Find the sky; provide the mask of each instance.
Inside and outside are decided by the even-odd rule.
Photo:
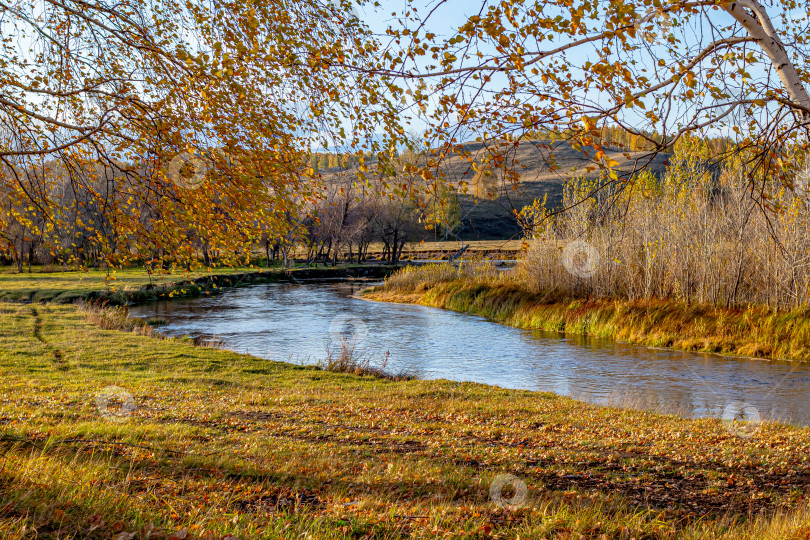
[[[432,9],[437,9],[429,18],[428,29],[441,37],[449,37],[463,24],[469,16],[478,13],[484,1],[488,6],[498,3],[490,0],[451,0],[440,3],[424,0],[418,0],[415,4],[419,12],[424,16]],[[727,13],[716,10],[694,18],[689,26],[682,26],[674,29],[675,35],[679,40],[678,50],[686,54],[704,45],[714,38],[712,26],[716,27],[732,24],[734,20]],[[357,15],[377,34],[383,34],[389,25],[396,25],[396,18],[392,17],[392,12],[400,12],[411,4],[398,0],[389,1],[381,0],[378,7],[371,4],[362,5],[357,8]],[[567,57],[572,64],[583,64],[586,60],[596,60],[595,48],[589,46],[569,53]],[[692,103],[682,103],[678,105],[678,114],[685,120],[709,98],[696,97]],[[779,17],[783,12],[783,6],[779,0],[775,0],[766,6],[778,30],[782,24]],[[755,80],[760,77],[766,78],[769,65],[767,62],[745,67]],[[651,76],[670,77],[669,63],[663,67],[650,63],[646,65]],[[643,45],[662,57],[667,58],[659,39],[652,37]],[[730,128],[715,123],[705,131],[712,135],[728,135]],[[605,104],[607,96],[598,92],[591,92],[588,97],[595,103]],[[802,15],[807,19],[808,1],[803,1],[797,6],[793,14]],[[637,109],[639,126],[644,124],[642,117],[643,112]],[[755,45],[751,44],[749,48],[759,54],[761,50]],[[585,78],[591,74],[582,71],[579,75]],[[635,111],[629,111],[628,118],[634,118]],[[735,81],[724,81],[735,85]],[[425,127],[417,124],[415,128]]]

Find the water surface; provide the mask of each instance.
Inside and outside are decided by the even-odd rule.
[[[496,324],[479,317],[420,306],[365,301],[351,296],[369,284],[344,283],[268,284],[228,290],[217,296],[166,301],[131,308],[134,316],[159,316],[169,323],[160,330],[172,335],[217,336],[227,349],[276,360],[314,364],[326,357],[328,348],[339,348],[345,340],[356,345],[357,350],[392,372],[408,371],[422,378],[479,382],[509,388],[549,391],[599,403],[656,409],[694,416],[739,417],[755,420],[759,417],[810,425],[810,413],[806,406],[810,391],[810,366],[651,349],[603,340],[527,331]]]

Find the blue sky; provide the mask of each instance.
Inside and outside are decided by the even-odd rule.
[[[415,4],[420,14],[424,17],[431,9],[437,8],[430,16],[428,29],[441,37],[449,37],[462,25],[469,16],[479,12],[482,4],[493,5],[498,2],[487,0],[471,1],[465,0],[452,0],[442,3],[420,1]],[[677,48],[680,54],[689,55],[688,51],[704,45],[712,38],[712,27],[722,27],[733,23],[731,16],[724,12],[716,10],[693,18],[689,25],[679,27],[674,30],[676,37],[680,40]],[[382,34],[389,25],[396,25],[396,18],[392,16],[392,12],[400,13],[411,4],[401,1],[381,1],[379,6],[368,4],[361,6],[357,9],[358,15],[375,33]],[[597,55],[593,46],[588,46],[566,54],[572,64],[583,64],[587,60],[595,60]],[[677,104],[677,115],[685,120],[702,104],[700,100],[708,100],[699,96],[690,102]],[[655,63],[650,63],[649,58],[641,60],[641,66],[646,66],[650,77],[669,77],[670,73],[668,69],[672,60],[664,67],[657,67]],[[783,13],[778,2],[767,8],[777,28],[785,29],[780,17]],[[765,57],[765,63],[746,67],[755,79],[766,76],[769,65]],[[730,128],[715,124],[706,131],[716,135],[725,134]],[[604,104],[606,96],[597,92],[592,92],[588,97],[595,103]],[[664,49],[654,39],[650,45],[653,52],[667,58]],[[643,112],[635,108],[627,113],[627,119],[638,118],[639,128],[644,124],[641,116],[633,116]],[[807,17],[806,2],[797,7],[798,12],[790,14]],[[748,44],[749,49],[760,55],[761,51],[756,45]],[[590,76],[586,71],[578,74],[584,78]],[[726,83],[737,84],[729,79]],[[417,123],[414,127],[419,128],[421,123]],[[638,52],[640,58],[644,50]]]

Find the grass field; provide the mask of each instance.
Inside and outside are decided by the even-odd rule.
[[[370,277],[378,279],[388,274],[392,267],[379,266],[347,265],[332,266],[314,265],[313,266],[285,269],[280,267],[262,268],[249,267],[235,268],[221,267],[203,271],[168,274],[151,274],[140,268],[123,269],[110,274],[102,270],[54,272],[50,271],[37,271],[30,273],[0,272],[0,301],[71,303],[84,300],[115,305],[119,305],[185,296],[198,296],[204,294],[215,294],[223,287],[299,279]]]
[[[403,259],[431,258],[456,254],[464,245],[468,246],[463,256],[467,258],[502,254],[506,257],[513,258],[516,253],[520,252],[523,246],[523,240],[472,240],[470,241],[438,241],[410,242],[405,245],[402,255]],[[372,243],[369,247],[369,255],[376,255],[382,253],[383,249],[382,243]]]
[[[494,180],[490,187],[491,197],[481,193],[475,196],[474,184],[476,173],[471,162],[456,155],[445,156],[441,161],[440,169],[443,177],[454,185],[466,184],[468,188],[457,193],[461,211],[461,224],[455,231],[464,241],[509,240],[520,239],[523,235],[514,214],[537,199],[548,197],[548,207],[552,209],[561,207],[565,183],[574,177],[598,178],[601,173],[598,169],[594,170],[592,158],[586,154],[576,150],[567,141],[534,140],[524,139],[504,156],[507,165],[519,175],[521,181],[516,185],[510,181]],[[657,175],[663,174],[668,154],[660,154],[653,156],[643,151],[628,152],[614,148],[605,148],[608,158],[618,163],[614,170],[625,176],[643,168]],[[487,153],[487,148],[479,143],[467,143],[467,149],[475,163],[480,163]],[[335,179],[339,176],[327,173],[326,180]],[[426,239],[433,239],[432,234],[427,234]]]
[[[160,338],[136,324],[131,332],[75,305],[0,303],[0,538],[210,539],[295,538],[810,538],[810,430],[771,423],[747,424],[600,407],[551,394],[445,381],[393,381],[271,361],[211,348],[195,347],[189,340]]]
[[[496,271],[487,270],[480,277],[466,274],[477,265],[468,265],[466,270],[443,264],[407,268],[391,276],[384,285],[367,294],[367,298],[380,301],[415,303],[483,316],[514,327],[591,336],[647,346],[672,348],[689,351],[805,362],[810,361],[810,309],[805,307],[787,311],[778,311],[761,306],[753,306],[743,309],[730,309],[658,299],[637,300],[572,298],[553,292],[530,292],[519,280],[511,279]]]
[[[163,288],[170,288],[179,282],[214,275],[233,275],[257,270],[248,268],[218,268],[208,271],[169,274],[149,273],[142,268],[130,268],[108,272],[99,270],[52,272],[50,268],[35,267],[31,273],[16,273],[13,268],[7,267],[0,270],[0,301],[64,301],[82,297],[89,292],[116,292],[131,291],[147,285]]]
[[[507,161],[521,177],[518,185],[510,183],[496,185],[494,192],[495,198],[476,198],[469,193],[458,196],[462,212],[462,225],[458,232],[464,240],[481,239],[500,239],[522,238],[522,233],[512,212],[547,196],[549,208],[558,208],[562,205],[563,187],[569,179],[576,177],[598,178],[600,170],[587,170],[591,162],[587,155],[573,149],[567,141],[523,140],[507,157]],[[616,171],[628,173],[643,166],[655,174],[662,174],[667,155],[661,154],[651,160],[646,152],[627,152],[607,149],[607,155],[618,163]],[[470,163],[452,155],[444,161],[442,168],[452,182],[472,182],[475,175]],[[469,146],[475,160],[480,160],[486,150],[479,145],[474,143]]]
[[[213,349],[95,326],[74,306],[0,305],[0,370],[2,377],[0,494],[0,536],[4,538],[165,538],[224,538],[227,534],[239,538],[539,538],[806,537],[804,503],[810,481],[810,430],[771,424],[748,426],[599,407],[548,394],[442,381],[394,382],[289,365]]]

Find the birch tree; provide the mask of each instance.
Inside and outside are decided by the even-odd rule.
[[[566,140],[587,154],[592,166],[608,169],[613,183],[632,189],[631,178],[657,154],[670,151],[687,133],[711,133],[734,138],[733,151],[748,160],[745,168],[763,200],[767,198],[766,178],[792,183],[802,163],[783,159],[787,153],[806,155],[810,122],[808,20],[809,3],[777,0],[767,5],[754,0],[729,1],[721,0],[627,0],[609,1],[563,0],[506,0],[464,4],[465,16],[461,24],[449,30],[440,19],[461,6],[445,0],[422,6],[410,1],[388,30],[391,40],[385,70],[369,70],[398,79],[411,97],[407,107],[427,123],[426,137],[437,150],[434,161],[424,168],[423,175],[441,177],[440,163],[444,155],[461,155],[478,164],[482,157],[466,152],[463,143],[472,140],[483,141],[486,161],[503,169],[515,183],[520,179],[512,152],[533,133],[544,132]],[[603,144],[601,134],[616,129],[629,133],[647,152],[634,155],[635,170],[614,170],[616,163]]]

